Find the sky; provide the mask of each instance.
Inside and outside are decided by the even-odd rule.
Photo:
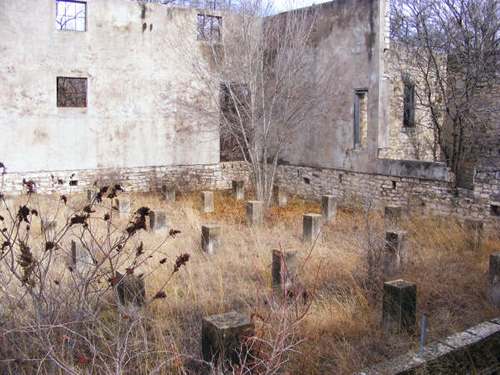
[[[300,8],[312,5],[327,2],[332,0],[275,0],[273,1],[276,12],[277,13],[282,12],[287,10]]]

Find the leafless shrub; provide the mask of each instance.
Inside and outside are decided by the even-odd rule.
[[[6,207],[6,216],[0,217],[0,235],[2,240],[0,258],[1,278],[0,305],[2,309],[2,324],[0,328],[3,343],[0,366],[7,373],[32,373],[36,371],[53,374],[58,371],[78,374],[81,366],[91,373],[126,373],[132,370],[138,361],[155,359],[159,364],[170,361],[168,356],[158,359],[157,348],[148,347],[148,318],[142,308],[131,301],[120,300],[115,290],[126,279],[118,270],[125,270],[127,275],[135,275],[176,231],[171,231],[156,248],[147,249],[137,239],[138,233],[146,228],[146,220],[150,210],[146,207],[138,208],[124,229],[116,225],[114,218],[117,214],[112,202],[123,190],[119,184],[99,187],[91,202],[76,202],[70,197],[61,194],[46,212],[40,204],[34,181],[23,181],[26,194],[20,207],[10,207],[3,194],[0,198]],[[142,301],[147,304],[166,297],[165,288],[174,275],[189,261],[189,255],[185,254],[178,257],[170,272],[170,276],[154,295]],[[138,280],[145,280],[151,272],[169,267],[162,259],[148,274],[139,274],[133,277]],[[63,223],[57,223],[61,216],[65,218]],[[62,186],[63,180],[54,182]]]

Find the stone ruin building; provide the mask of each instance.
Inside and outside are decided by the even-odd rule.
[[[220,189],[228,187],[233,178],[249,178],[245,165],[237,161],[221,161],[219,123],[192,115],[178,103],[182,88],[189,88],[192,100],[200,100],[194,75],[178,69],[178,57],[164,37],[175,33],[174,21],[183,22],[182,34],[175,34],[176,41],[196,59],[204,59],[204,42],[197,34],[198,23],[210,21],[223,38],[225,17],[231,17],[226,10],[165,6],[161,1],[151,2],[124,0],[0,1],[0,143],[0,160],[7,166],[1,182],[4,193],[13,194],[21,192],[23,178],[35,181],[39,192],[50,192],[54,188],[52,176],[71,180],[64,188],[70,191],[83,191],[97,180],[119,179],[129,191],[156,191],[167,182],[193,189]],[[455,189],[454,176],[431,150],[435,143],[432,131],[410,119],[425,119],[425,114],[410,100],[416,87],[403,78],[392,60],[387,0],[336,0],[318,6],[322,33],[314,48],[329,51],[333,57],[331,67],[336,77],[336,96],[331,98],[331,111],[325,120],[312,124],[301,132],[279,165],[277,183],[289,191],[311,199],[331,193],[347,204],[357,199],[373,199],[378,205],[398,204],[439,215],[480,218],[490,224],[497,224],[500,216],[500,135],[498,123],[491,134],[474,135],[487,151],[485,158],[476,157],[469,167],[471,178],[468,188]],[[78,16],[70,20],[59,14],[59,6],[72,6]]]

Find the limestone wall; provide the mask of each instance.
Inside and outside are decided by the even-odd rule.
[[[159,191],[162,185],[175,185],[181,191],[209,189],[225,189],[230,188],[232,179],[248,179],[248,170],[244,163],[237,162],[206,165],[174,166],[128,168],[90,169],[86,170],[18,173],[8,173],[0,177],[0,192],[9,195],[23,194],[23,179],[35,181],[36,191],[43,194],[52,193],[63,193],[82,192],[92,187],[96,181],[100,186],[113,183],[119,183],[126,191],[137,192]],[[58,184],[58,180],[62,180],[62,184]]]
[[[429,110],[419,101],[419,95],[423,95],[423,82],[420,71],[409,61],[403,56],[397,46],[393,45],[384,52],[384,89],[386,90],[388,111],[387,122],[388,140],[386,146],[380,149],[379,157],[394,159],[433,161],[439,160],[440,152],[434,134]],[[403,122],[404,75],[414,83],[416,92],[415,121],[415,127],[404,127]]]
[[[279,165],[275,182],[291,194],[315,200],[326,194],[334,195],[342,206],[358,206],[370,201],[374,208],[381,208],[386,205],[400,205],[417,214],[426,214],[447,217],[452,216],[461,221],[467,218],[482,219],[489,228],[500,228],[500,208],[496,209],[491,206],[500,206],[499,184],[494,184],[498,181],[496,173],[491,181],[486,174],[483,180],[475,185],[473,191],[466,189],[454,189],[452,175],[447,174],[442,165],[418,165],[411,168],[418,168],[407,174],[405,162],[390,161],[403,164],[391,167],[393,175],[381,173],[362,173],[342,169],[318,168],[303,166]],[[33,180],[39,193],[67,193],[84,191],[97,182],[101,184],[119,183],[128,191],[146,192],[159,190],[162,185],[176,185],[180,191],[190,191],[208,189],[217,190],[230,188],[232,180],[245,180],[250,183],[250,168],[243,162],[229,162],[217,164],[182,166],[166,166],[135,168],[119,168],[37,172],[27,173],[8,173],[0,177],[0,192],[9,195],[21,194],[23,190],[22,179]],[[58,185],[58,179],[63,181],[63,185]],[[410,177],[411,173],[421,177]]]
[[[452,176],[447,176],[447,179],[437,179],[432,170],[427,176],[421,174],[419,178],[402,175],[391,175],[379,173],[363,173],[340,169],[316,168],[301,166],[281,165],[278,170],[277,183],[290,193],[311,199],[317,199],[326,194],[334,195],[339,200],[339,204],[345,206],[356,206],[370,201],[373,207],[381,208],[385,205],[400,205],[417,214],[426,214],[447,217],[452,216],[462,221],[466,218],[474,218],[483,220],[487,226],[494,228],[500,228],[500,218],[491,211],[492,198],[490,192],[492,188],[489,184],[477,185],[474,191],[454,188]]]

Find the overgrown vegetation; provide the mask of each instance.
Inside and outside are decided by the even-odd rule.
[[[200,215],[198,195],[183,195],[178,202],[167,204],[154,194],[130,194],[133,204],[130,217],[117,214],[112,198],[124,194],[117,184],[99,188],[90,203],[81,194],[41,196],[35,192],[36,186],[26,181],[26,194],[12,201],[2,197],[2,231],[1,279],[0,368],[6,374],[58,373],[83,374],[193,374],[216,371],[200,359],[201,320],[203,316],[235,310],[251,315],[256,327],[256,335],[250,339],[251,355],[243,356],[242,366],[231,369],[234,374],[272,374],[282,370],[294,374],[348,373],[415,347],[416,337],[386,335],[380,328],[382,276],[376,271],[368,277],[368,253],[383,246],[383,223],[378,213],[366,204],[356,210],[340,211],[335,223],[324,227],[322,236],[313,247],[301,242],[301,221],[303,212],[320,210],[316,203],[293,199],[287,208],[270,208],[264,227],[252,228],[244,224],[244,206],[224,193],[216,193],[216,213]],[[401,276],[418,284],[418,314],[426,313],[430,320],[430,340],[469,326],[499,313],[487,303],[485,284],[488,254],[500,246],[499,238],[489,238],[479,252],[468,250],[465,234],[457,223],[415,217],[408,223],[410,258]],[[300,259],[300,282],[307,292],[307,304],[302,297],[285,304],[271,292],[271,249],[298,250]],[[146,296],[143,307],[121,304],[115,291],[121,280],[116,272],[137,276],[145,281]],[[200,251],[200,225],[206,222],[222,223],[222,246],[214,256],[209,257]],[[167,209],[169,230],[155,233],[145,231],[148,209]],[[71,240],[78,242],[82,251],[78,265],[71,263]],[[41,230],[41,224],[56,220],[55,229]]]

